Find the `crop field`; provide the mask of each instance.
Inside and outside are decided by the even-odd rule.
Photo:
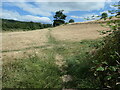
[[[104,28],[98,24],[77,24],[75,25],[69,25],[63,26],[59,26],[55,28],[46,29],[40,30],[30,31],[16,32],[2,33],[2,42],[3,48],[2,46],[3,58],[4,60],[8,60],[5,58],[9,57],[7,58],[12,58],[13,61],[13,59],[26,55],[23,53],[30,53],[34,52],[34,53],[38,51],[36,50],[41,48],[42,47],[46,47],[44,48],[48,47],[48,48],[53,46],[47,44],[48,40],[48,38],[49,34],[57,40],[61,41],[65,41],[78,42],[82,40],[91,39],[96,39],[102,36],[97,30],[104,30],[108,28]]]
[[[85,75],[90,74],[88,71],[90,65],[89,62],[90,61],[87,57],[89,56],[89,53],[94,54],[94,50],[95,46],[98,46],[101,41],[102,37],[98,31],[96,30],[106,30],[109,28],[104,28],[99,24],[92,24],[86,23],[88,24],[71,24],[59,26],[58,27],[39,30],[30,31],[14,32],[6,32],[2,33],[2,45],[3,71],[3,87],[8,87],[6,88],[13,87],[17,87],[24,88],[28,87],[39,88],[72,88],[76,87],[80,88],[84,87],[86,88],[97,87],[97,83],[96,83],[95,79],[91,79],[93,78]],[[80,81],[82,83],[77,83]],[[79,68],[77,67],[80,66]]]

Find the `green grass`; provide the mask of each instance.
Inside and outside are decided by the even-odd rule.
[[[53,52],[54,50],[54,52],[59,54],[63,56],[64,57],[64,61],[66,61],[66,65],[64,65],[69,67],[64,67],[63,65],[63,69],[64,68],[66,72],[63,74],[67,74],[72,76],[73,77],[73,81],[66,83],[64,83],[64,87],[69,88],[97,88],[99,86],[99,82],[94,78],[93,73],[91,73],[90,69],[92,65],[92,61],[91,56],[89,53],[93,48],[97,49],[102,45],[104,44],[102,38],[94,40],[83,40],[79,42],[59,41],[58,41],[53,37],[50,35],[49,39],[50,43],[54,44]]]
[[[61,88],[62,82],[60,78],[60,74],[61,75],[59,70],[55,64],[53,63],[54,61],[54,57],[53,59],[52,54],[48,53],[48,54],[49,60],[47,60],[48,58],[44,58],[44,60],[37,57],[38,56],[31,57],[28,59],[19,60],[11,63],[7,63],[9,64],[3,66],[3,87],[11,88],[9,87],[16,88]]]
[[[3,87],[11,88],[9,87],[16,88],[56,88],[60,88],[64,87],[69,88],[94,88],[98,87],[99,82],[97,82],[90,71],[89,72],[91,65],[91,56],[89,53],[93,48],[97,48],[101,46],[103,43],[102,44],[102,39],[94,40],[85,40],[78,42],[61,41],[57,41],[51,34],[51,30],[50,30],[47,36],[48,37],[48,41],[47,45],[51,46],[51,48],[49,48],[43,47],[42,52],[43,54],[44,52],[45,56],[39,57],[36,55],[28,57],[30,58],[25,59],[17,60],[13,62],[3,65]],[[55,55],[58,54],[62,56],[64,61],[66,61],[65,66],[65,68],[63,65],[63,69],[65,70],[65,72],[61,72],[57,65],[55,63]],[[73,81],[65,83],[62,82],[61,76],[66,74],[71,75],[73,79]]]
[[[92,60],[91,59],[91,55],[88,53],[94,48],[95,48],[101,44],[101,39],[99,40],[84,40],[81,42],[71,42],[61,43],[65,45],[64,46],[60,45],[61,46],[57,45],[56,52],[60,54],[64,57],[64,59],[66,62],[67,67],[64,68],[66,72],[67,75],[71,75],[73,77],[73,81],[66,83],[63,85],[67,88],[94,88],[98,87],[99,83],[98,84],[94,77],[92,73],[90,71],[91,66],[92,64],[91,65]]]

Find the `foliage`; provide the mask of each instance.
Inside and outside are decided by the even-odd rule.
[[[65,57],[65,60],[68,67],[65,67],[66,73],[67,74],[72,76],[73,77],[73,81],[72,81],[65,83],[65,87],[68,88],[97,88],[99,87],[99,83],[94,77],[90,71],[89,69],[90,69],[92,64],[91,61],[92,61],[91,56],[89,53],[90,50],[91,52],[93,48],[98,47],[99,47],[99,44],[102,44],[102,39],[97,39],[99,40],[82,40],[82,41],[78,43],[79,42],[75,43],[75,42],[71,44],[68,43],[68,47],[67,45],[68,49],[67,47],[64,52],[65,52],[66,50],[67,51],[66,53],[68,53],[68,55],[67,55],[64,53],[63,53]]]
[[[74,23],[74,21],[75,20],[71,19],[70,18],[69,23]]]
[[[108,10],[108,12],[112,14],[117,14],[114,16],[116,16],[120,15],[120,2],[119,0],[118,5],[111,5],[114,7],[118,8],[118,10]]]
[[[61,11],[57,11],[54,16],[55,20],[65,20],[66,16],[67,15],[63,14],[63,11],[65,10],[59,10]]]
[[[117,32],[116,34],[111,37],[110,36],[105,39],[105,45],[98,51],[94,57],[94,62],[93,62],[95,65],[96,66],[91,69],[94,71],[94,75],[100,80],[101,84],[101,86],[99,87],[106,88],[116,88],[118,86],[119,82],[119,78],[120,74],[119,69],[120,71],[120,57],[119,48],[120,48],[119,44],[120,40],[119,35],[120,37],[120,32]]]
[[[22,30],[26,30],[24,31],[30,30],[41,29],[51,27],[53,26],[50,24],[45,24],[39,23],[35,22],[37,23],[33,22],[25,22],[12,20],[4,19],[2,19],[2,30],[5,31],[9,31]]]
[[[104,20],[108,17],[108,14],[104,12],[104,13],[101,14],[101,19],[105,19]]]
[[[57,11],[53,17],[54,17],[54,19],[53,26],[57,26],[65,23],[65,21],[63,20],[65,20],[67,16],[64,14],[63,13],[64,10],[59,10],[61,11]]]
[[[102,33],[106,34],[109,33],[109,35],[105,37],[104,41],[104,45],[100,48],[99,49],[94,57],[93,56],[94,62],[93,60],[94,65],[91,70],[93,71],[94,75],[100,82],[101,83],[100,88],[113,88],[117,90],[118,89],[120,89],[119,85],[120,85],[119,79],[120,73],[120,53],[119,51],[120,45],[119,41],[120,43],[120,20],[111,20],[107,22],[106,26],[109,26],[110,28],[111,29],[104,32]],[[115,17],[118,18],[120,17]]]
[[[61,25],[65,23],[65,21],[61,20],[54,20],[53,26],[55,26],[53,27]]]

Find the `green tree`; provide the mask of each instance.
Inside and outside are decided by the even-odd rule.
[[[101,14],[101,19],[105,19],[104,20],[108,17],[108,14],[104,12],[104,13]]]
[[[67,16],[64,14],[63,13],[64,10],[59,10],[61,11],[57,11],[53,17],[54,17],[54,19],[53,26],[57,26],[65,23],[65,21],[63,20],[65,20]]]
[[[75,20],[71,19],[70,18],[69,23],[74,23],[74,21]]]

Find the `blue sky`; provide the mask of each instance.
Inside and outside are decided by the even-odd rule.
[[[2,10],[2,14],[0,14],[0,18],[11,19],[22,21],[31,21],[45,23],[52,23],[53,19],[53,16],[56,11],[60,10],[64,10],[64,14],[66,14],[67,15],[66,22],[68,22],[70,18],[75,20],[75,22],[80,22],[87,21],[83,18],[90,17],[93,15],[98,16],[96,15],[100,15],[102,12],[106,12],[109,13],[106,11],[112,9],[110,10],[116,9],[111,5],[115,4],[115,0],[114,2],[110,0],[108,2],[105,0],[104,0],[101,2],[93,1],[95,2],[88,2],[88,0],[84,2],[79,0],[79,2],[46,2],[38,2],[38,0],[37,1],[27,2],[24,1],[20,2],[15,2],[14,0],[10,1],[9,0],[2,2],[2,7],[1,5]],[[110,17],[110,14],[109,15]]]

